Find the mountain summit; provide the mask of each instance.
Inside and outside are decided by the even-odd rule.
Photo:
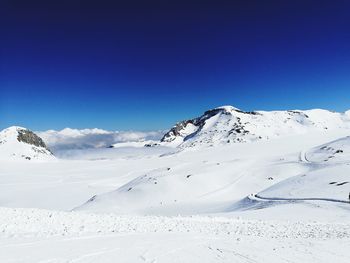
[[[25,128],[16,126],[12,126],[0,132],[0,159],[21,159],[30,160],[35,159],[40,160],[44,160],[53,158],[53,155],[42,139],[37,135],[33,132]]]
[[[232,106],[223,106],[206,111],[202,116],[192,119],[182,121],[178,123],[165,134],[161,140],[165,144],[183,147],[191,147],[201,145],[212,146],[218,144],[222,144],[242,142],[247,142],[289,135],[305,133],[311,131],[322,131],[336,129],[350,129],[350,116],[349,112],[344,113],[332,112],[327,110],[317,109],[301,111],[302,110],[274,111],[258,111],[246,112]]]

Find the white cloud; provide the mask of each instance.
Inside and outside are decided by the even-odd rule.
[[[151,140],[160,140],[165,131],[152,131],[148,132],[134,131],[109,131],[98,129],[84,129],[82,130],[66,128],[60,131],[51,130],[39,132],[36,132],[46,143],[53,152],[57,151],[75,149],[103,148],[107,147],[113,144],[121,142],[131,142]]]

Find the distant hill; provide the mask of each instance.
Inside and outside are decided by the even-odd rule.
[[[25,128],[16,126],[12,126],[0,132],[0,159],[5,160],[46,160],[53,159],[54,157],[50,150],[46,145],[44,141],[37,135],[33,132]]]

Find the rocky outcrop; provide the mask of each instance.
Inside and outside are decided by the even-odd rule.
[[[42,147],[48,150],[49,150],[48,148],[42,139],[33,132],[27,129],[17,129],[18,134],[17,136],[17,140],[20,142],[22,142],[39,147]]]
[[[181,132],[190,124],[197,126],[197,122],[196,119],[191,119],[193,120],[186,120],[179,122],[173,127],[162,137],[161,142],[169,142],[173,141],[176,137],[181,136]]]

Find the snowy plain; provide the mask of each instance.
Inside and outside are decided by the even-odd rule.
[[[348,262],[350,254],[350,205],[349,201],[350,183],[350,139],[348,129],[331,129],[284,136],[251,142],[211,146],[177,148],[164,146],[142,147],[133,143],[122,144],[118,147],[60,150],[59,158],[36,160],[13,160],[1,161],[0,176],[0,262],[193,262]]]

